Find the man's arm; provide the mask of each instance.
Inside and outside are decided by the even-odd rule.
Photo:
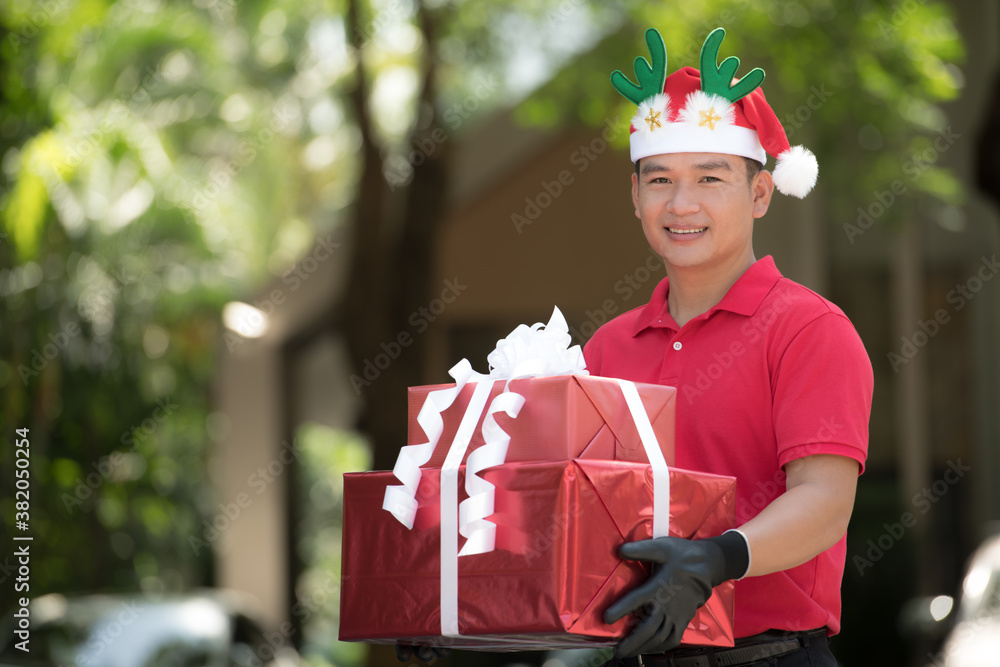
[[[743,539],[731,532],[704,540],[664,537],[627,543],[618,550],[625,559],[648,561],[658,565],[649,579],[610,605],[604,615],[605,622],[610,624],[641,608],[646,610],[643,618],[633,631],[615,647],[615,657],[664,651],[676,646],[696,610],[706,602],[715,586],[730,578],[763,575],[797,566],[809,560],[836,543],[844,535],[852,511],[859,468],[857,461],[844,456],[820,454],[794,460],[786,465],[786,492],[777,498],[757,516],[740,527],[750,546],[750,567],[747,571],[747,551]]]
[[[838,542],[845,533],[853,508],[860,464],[848,457],[828,454],[818,454],[797,459],[786,464],[786,491],[772,502],[758,515],[738,528],[749,541],[751,557],[750,568],[746,576],[758,576],[788,569],[803,564]]]

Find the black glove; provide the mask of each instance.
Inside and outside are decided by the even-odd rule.
[[[609,606],[604,615],[605,622],[611,624],[641,607],[647,615],[631,633],[615,646],[615,658],[667,651],[676,647],[697,609],[707,602],[714,587],[729,579],[735,579],[744,575],[749,565],[749,551],[746,541],[739,533],[732,531],[718,537],[700,540],[665,537],[626,543],[619,548],[619,555],[624,559],[649,561],[655,564],[650,578]]]
[[[396,657],[401,662],[408,662],[412,656],[416,658],[418,662],[422,662],[432,664],[438,659],[447,657],[450,653],[450,649],[443,647],[415,646],[409,645],[395,644]]]

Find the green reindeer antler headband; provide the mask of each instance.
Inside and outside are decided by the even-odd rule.
[[[720,47],[726,32],[720,27],[710,32],[703,45],[699,59],[701,70],[701,88],[705,93],[718,95],[734,103],[759,87],[765,78],[765,72],[760,68],[754,68],[735,84],[730,85],[741,62],[734,56],[727,57],[721,65],[717,65]],[[635,75],[639,85],[632,82],[618,69],[611,74],[612,85],[622,95],[638,105],[647,99],[663,92],[667,76],[667,56],[665,44],[658,30],[650,28],[645,31],[645,40],[652,58],[652,66],[644,57],[638,56],[634,62]]]
[[[637,105],[657,94],[662,93],[667,76],[667,56],[665,44],[661,35],[655,28],[648,28],[645,33],[645,40],[653,61],[652,65],[641,56],[637,57],[634,62],[634,71],[639,85],[634,84],[619,70],[615,70],[611,75],[611,83],[619,93]]]
[[[725,36],[725,30],[721,27],[712,31],[705,40],[699,58],[702,90],[710,94],[716,94],[727,99],[731,102],[735,102],[749,94],[760,86],[766,75],[760,67],[755,68],[745,75],[734,85],[730,85],[741,62],[734,56],[727,57],[720,66],[716,64],[718,59],[720,46]]]

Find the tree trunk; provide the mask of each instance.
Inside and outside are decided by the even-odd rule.
[[[406,387],[421,384],[426,342],[410,325],[410,316],[429,303],[434,264],[434,241],[444,211],[447,175],[447,144],[438,145],[431,154],[419,152],[417,131],[410,137],[410,145],[423,159],[413,161],[412,179],[404,192],[402,211],[385,206],[391,194],[383,174],[383,161],[374,137],[367,105],[367,83],[365,73],[359,61],[356,85],[350,96],[361,133],[364,164],[353,219],[354,244],[349,288],[341,320],[345,328],[355,377],[365,379],[361,393],[364,403],[357,427],[371,437],[374,469],[391,469],[406,436]],[[436,97],[436,17],[423,5],[418,7],[418,20],[427,46],[422,66],[419,108],[434,109]],[[360,22],[358,0],[351,0],[348,12],[348,33],[355,34]],[[372,376],[375,368],[379,374],[372,380],[364,375],[367,368]],[[437,127],[432,117],[429,127]]]

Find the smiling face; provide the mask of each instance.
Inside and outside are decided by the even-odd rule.
[[[638,176],[633,175],[632,193],[636,216],[640,219],[649,244],[666,262],[669,273],[682,269],[703,270],[739,275],[754,262],[752,243],[753,221],[766,213],[773,190],[771,175],[762,170],[748,182],[745,160],[740,156],[713,153],[675,153],[641,158]]]

